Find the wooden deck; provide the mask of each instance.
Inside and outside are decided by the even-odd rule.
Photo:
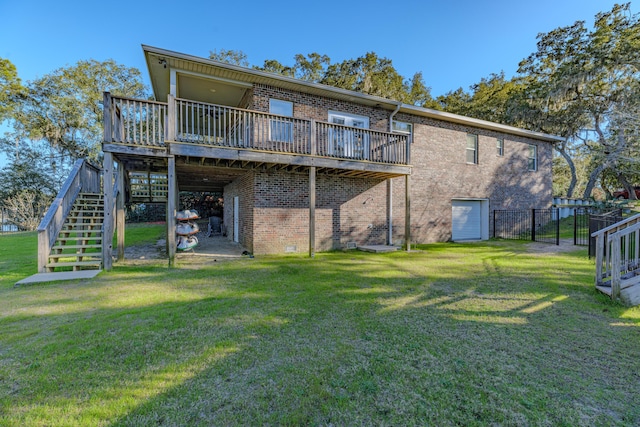
[[[166,159],[172,156],[190,163],[193,159],[202,166],[209,164],[221,168],[263,169],[277,166],[298,171],[305,171],[312,167],[318,168],[318,173],[330,173],[365,177],[369,176],[390,177],[411,174],[410,157],[410,141],[408,135],[346,126],[324,122],[281,116],[255,111],[178,99],[170,96],[167,103],[114,97],[105,92],[104,103],[105,128],[103,150],[114,154],[122,161],[126,161],[128,170],[155,170],[166,169]]]

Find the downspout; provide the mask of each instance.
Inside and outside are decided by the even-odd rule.
[[[388,177],[387,182],[387,210],[388,228],[387,243],[389,246],[393,245],[393,211],[392,207],[393,197],[393,192],[392,179]],[[400,109],[402,104],[398,103],[394,111],[390,114],[389,119],[389,130],[390,134],[393,130],[393,126],[392,125],[394,116],[398,113]]]

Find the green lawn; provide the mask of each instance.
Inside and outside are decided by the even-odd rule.
[[[91,280],[13,287],[15,281],[35,271],[35,234],[0,236],[0,426],[277,425],[622,425],[639,425],[640,309],[617,306],[593,289],[594,268],[584,249],[564,254],[528,253],[526,243],[509,241],[427,245],[412,253],[372,254],[357,252],[319,253],[313,260],[302,256],[261,257],[216,263],[197,271],[185,265],[169,271],[160,260],[157,265],[119,265]]]

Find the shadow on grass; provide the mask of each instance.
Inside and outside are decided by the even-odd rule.
[[[637,322],[625,322],[632,327],[616,327],[623,310],[598,297],[592,287],[592,265],[573,254],[542,258],[523,256],[518,245],[426,245],[423,252],[376,255],[356,253],[318,254],[315,260],[291,257],[244,260],[215,265],[199,271],[143,267],[119,267],[93,281],[20,290],[25,294],[45,291],[0,321],[4,342],[11,347],[13,358],[21,357],[16,375],[17,391],[3,396],[3,410],[20,421],[32,421],[46,411],[71,424],[110,422],[114,425],[343,424],[469,424],[496,423],[567,424],[639,421],[639,410],[624,404],[631,401],[637,385],[632,368],[640,355],[632,338],[638,334]]]

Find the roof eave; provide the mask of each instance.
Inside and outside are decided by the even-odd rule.
[[[162,99],[164,95],[158,93],[160,76],[155,76],[151,66],[151,56],[162,57],[168,61],[174,59],[201,64],[245,76],[245,80],[254,83],[265,83],[280,86],[296,87],[299,91],[317,94],[391,110],[395,110],[399,106],[401,112],[448,122],[532,138],[558,144],[565,139],[558,136],[523,129],[487,121],[407,104],[373,95],[366,94],[313,82],[301,80],[264,71],[244,67],[146,45],[141,45],[145,55],[153,89],[156,99]]]

